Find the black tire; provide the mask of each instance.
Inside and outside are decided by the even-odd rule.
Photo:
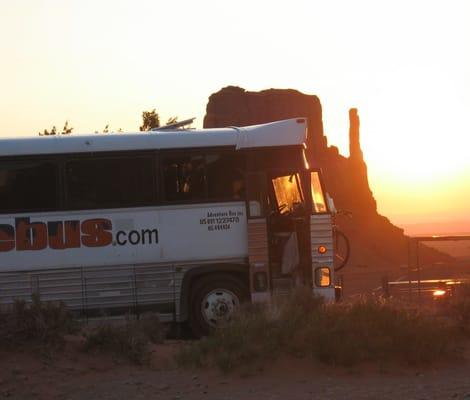
[[[202,311],[216,308],[225,307],[228,309],[223,317],[223,320],[229,320],[234,309],[249,299],[249,294],[247,285],[240,279],[226,274],[208,275],[197,280],[191,289],[190,303],[189,308],[189,325],[194,335],[199,338],[208,335],[211,331],[217,327],[217,321],[210,323],[207,315],[211,313]],[[208,302],[208,296],[212,299],[216,299],[217,305],[212,302],[212,308]]]

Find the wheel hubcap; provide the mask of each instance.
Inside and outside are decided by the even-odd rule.
[[[234,311],[239,305],[239,299],[233,292],[227,289],[217,289],[210,292],[205,296],[201,305],[201,309],[204,319],[209,326],[216,327],[222,323],[229,321]]]

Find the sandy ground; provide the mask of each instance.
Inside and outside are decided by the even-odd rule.
[[[30,351],[0,353],[0,398],[21,399],[61,399],[65,400],[120,399],[216,399],[220,400],[239,399],[391,399],[470,399],[470,355],[467,350],[460,361],[422,367],[401,367],[394,365],[364,365],[349,369],[328,367],[305,360],[293,359],[280,360],[254,376],[235,373],[226,376],[215,370],[196,370],[178,369],[173,360],[175,352],[182,342],[174,341],[155,347],[151,366],[135,366],[123,361],[113,360],[110,356],[82,353],[80,341],[76,338],[69,338],[65,350],[50,358]]]
[[[126,361],[114,359],[108,355],[83,353],[81,338],[69,336],[65,349],[49,357],[28,348],[17,351],[0,351],[0,399],[88,400],[101,399],[117,400],[144,399],[196,400],[201,399],[233,400],[288,399],[404,399],[461,399],[470,400],[470,345],[463,349],[461,360],[452,362],[448,361],[433,365],[416,367],[391,365],[363,365],[349,369],[328,367],[308,360],[292,359],[280,360],[253,375],[241,372],[225,375],[216,370],[190,370],[177,368],[174,359],[175,352],[186,342],[170,341],[154,347],[151,364],[147,366],[135,366]],[[346,294],[352,296],[372,290],[380,284],[384,271],[378,271],[372,276],[370,271],[352,267],[345,275]],[[403,271],[385,271],[391,278]]]

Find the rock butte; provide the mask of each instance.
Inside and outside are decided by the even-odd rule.
[[[351,211],[352,217],[341,215],[337,217],[337,223],[350,239],[352,247],[350,267],[366,266],[373,270],[394,269],[397,273],[400,265],[407,263],[407,240],[402,229],[393,225],[388,219],[377,212],[377,205],[369,185],[366,166],[360,144],[359,118],[356,108],[349,109],[350,129],[349,133],[350,147],[350,157],[340,155],[337,147],[328,145],[327,138],[324,134],[322,119],[322,107],[318,96],[304,94],[296,90],[288,89],[270,89],[257,92],[251,92],[239,87],[227,86],[209,97],[204,120],[204,128],[250,125],[297,117],[308,117],[307,157],[310,165],[322,168],[328,191],[334,199],[337,209]],[[450,259],[441,253],[425,247],[420,255],[422,262],[427,262]]]

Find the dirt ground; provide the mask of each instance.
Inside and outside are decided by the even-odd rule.
[[[65,350],[50,357],[26,349],[20,352],[4,351],[0,353],[0,398],[21,399],[59,399],[63,400],[126,399],[216,399],[220,400],[239,399],[255,400],[262,399],[461,399],[470,400],[470,352],[462,349],[462,359],[457,362],[444,362],[438,365],[419,367],[388,365],[365,365],[348,369],[328,367],[306,360],[294,359],[284,359],[253,375],[238,373],[224,375],[216,370],[190,370],[177,368],[174,359],[175,352],[184,342],[170,341],[154,348],[151,366],[137,366],[99,354],[87,354],[82,351],[80,339],[69,337]]]
[[[225,375],[215,369],[191,370],[178,368],[173,358],[180,346],[185,345],[185,341],[170,341],[154,347],[150,366],[137,366],[121,359],[114,359],[110,355],[84,353],[82,349],[82,338],[72,336],[67,338],[66,348],[49,356],[30,349],[21,349],[17,351],[0,351],[0,398],[27,400],[84,400],[107,399],[111,400],[148,399],[190,400],[209,399],[219,400],[300,399],[398,399],[402,400],[453,399],[470,400],[470,345],[463,349],[459,361],[447,361],[432,365],[419,367],[375,364],[348,368],[336,368],[300,359],[285,359],[277,361],[263,370],[248,374],[242,371]],[[345,276],[345,294],[350,296],[370,291],[380,285],[384,271],[377,271],[374,275],[360,268],[352,268]],[[403,271],[385,271],[389,277],[395,278]]]

